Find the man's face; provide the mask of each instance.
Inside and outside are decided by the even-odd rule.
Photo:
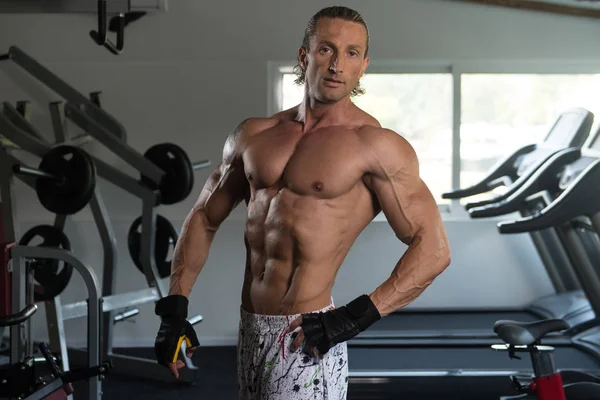
[[[311,39],[308,52],[303,48],[299,48],[299,57],[301,64],[305,71],[306,81],[311,98],[323,103],[334,103],[348,96],[355,87],[369,64],[369,58],[365,57],[365,53],[367,45],[367,31],[361,24],[340,19],[322,18],[317,22],[315,33]]]

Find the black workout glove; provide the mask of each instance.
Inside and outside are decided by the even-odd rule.
[[[170,363],[176,363],[181,346],[185,339],[188,349],[199,346],[199,342],[195,332],[191,324],[187,321],[188,307],[189,300],[184,296],[180,295],[171,295],[161,299],[156,303],[155,310],[155,314],[161,317],[161,324],[155,342],[155,352],[158,363],[166,366]]]
[[[382,317],[368,295],[363,295],[340,308],[331,310],[326,312],[302,314],[302,322],[301,326],[305,337],[305,343],[316,348],[323,355],[327,353],[330,348],[341,342],[347,341],[365,330]]]

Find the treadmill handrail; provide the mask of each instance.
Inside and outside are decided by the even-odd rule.
[[[501,222],[497,225],[500,232],[505,234],[529,232],[548,228],[561,225],[579,216],[596,214],[600,209],[600,169],[600,159],[597,159],[587,166],[557,198],[540,212],[537,214],[512,221],[507,221]]]
[[[465,209],[469,210],[472,208],[479,207],[505,200],[513,194],[535,174],[537,170],[553,156],[564,149],[548,149],[549,153],[544,157],[536,161],[530,165],[523,174],[510,185],[505,193],[496,196],[490,199],[478,201],[479,202],[470,202],[465,205]]]
[[[530,144],[520,148],[513,153],[500,160],[482,180],[476,184],[463,189],[458,189],[442,194],[442,198],[447,199],[456,199],[473,196],[479,194],[485,193],[494,189],[500,185],[500,178],[504,177],[508,175],[514,180],[516,176],[516,169],[513,165],[517,158],[521,156],[532,152],[538,148],[538,144]]]
[[[534,194],[547,189],[551,185],[558,182],[558,174],[565,166],[574,162],[581,157],[581,148],[568,148],[554,154],[541,166],[531,174],[530,178],[525,181],[517,190],[508,197],[500,201],[482,206],[470,208],[468,212],[472,218],[477,218],[492,217],[507,214],[518,211],[526,198]]]

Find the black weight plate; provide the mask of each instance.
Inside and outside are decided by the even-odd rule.
[[[167,259],[171,245],[175,246],[178,238],[177,232],[168,219],[160,215],[156,215],[156,220],[154,250],[154,259],[158,272],[160,278],[165,278],[170,276],[171,272],[171,261]],[[132,260],[140,272],[144,273],[143,267],[141,261],[141,225],[142,217],[138,217],[132,224],[128,233],[128,248]]]
[[[190,194],[194,184],[194,173],[192,164],[186,152],[178,145],[171,143],[162,143],[150,147],[143,155],[166,173],[158,187],[148,178],[142,175],[141,181],[146,185],[154,190],[158,189],[161,195],[160,204],[175,204],[185,199]]]
[[[53,259],[39,259],[35,261],[34,279],[37,283],[34,286],[34,299],[36,302],[45,301],[50,301],[63,292],[70,281],[73,271],[73,267],[69,264]],[[61,248],[67,250],[71,250],[71,245],[67,236],[60,230],[53,226],[47,225],[39,225],[32,228],[23,235],[19,243],[20,245],[27,246],[38,236],[44,240],[36,246],[44,247]],[[58,265],[62,263],[62,269]]]
[[[70,215],[78,212],[88,204],[95,190],[96,176],[96,169],[92,159],[86,152],[78,148],[64,145],[53,148],[43,157],[38,169],[65,178],[61,182],[50,179],[37,178],[36,183],[36,192],[39,200],[46,209],[56,214]]]

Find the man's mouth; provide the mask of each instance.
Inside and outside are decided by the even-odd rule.
[[[338,87],[342,85],[343,83],[344,82],[333,79],[329,78],[325,78],[324,80],[325,86],[332,87]]]

